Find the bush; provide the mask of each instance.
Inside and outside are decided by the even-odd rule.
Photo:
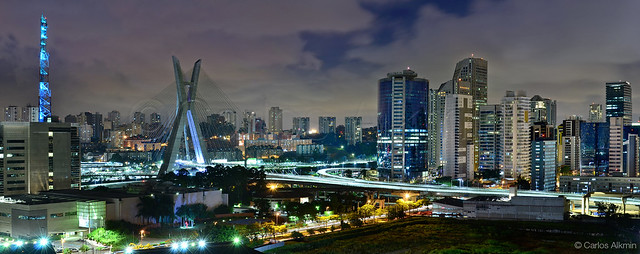
[[[325,228],[320,228],[316,229],[319,233],[324,233],[329,229]]]
[[[216,214],[226,214],[233,213],[233,208],[227,205],[224,205],[224,204],[215,208],[213,211]]]
[[[352,226],[347,223],[341,221],[341,226],[340,224],[341,230],[343,230],[347,229],[352,228],[350,227]]]
[[[312,228],[310,228],[306,230],[309,235],[313,235],[314,234],[316,230]]]
[[[297,240],[300,240],[304,238],[304,235],[301,233],[297,231],[294,231],[291,233],[291,237]]]

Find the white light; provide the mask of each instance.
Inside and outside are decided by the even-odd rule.
[[[201,247],[201,248],[206,246],[206,242],[204,240],[200,240],[198,243],[198,246]]]
[[[184,241],[180,243],[181,250],[182,249],[187,249],[188,247],[188,242]]]
[[[179,244],[174,242],[173,244],[172,242],[171,248],[173,249],[177,249],[179,246]]]
[[[49,242],[47,238],[42,238],[39,240],[39,244],[42,246],[46,246]]]
[[[20,247],[25,243],[22,241],[18,241],[14,244],[16,244],[16,246]]]
[[[6,242],[2,245],[6,248],[10,246],[10,243],[8,242]]]
[[[133,252],[133,249],[130,247],[128,247],[125,249],[125,253],[129,254]]]

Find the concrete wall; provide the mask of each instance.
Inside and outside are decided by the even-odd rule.
[[[474,201],[472,200],[464,201],[464,215],[470,218],[485,219],[514,220],[563,220],[565,212],[567,210],[565,197],[552,198],[524,197],[517,196],[508,201]]]

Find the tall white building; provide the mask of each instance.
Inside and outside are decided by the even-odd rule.
[[[531,155],[530,151],[531,143],[530,129],[531,125],[530,118],[530,100],[524,91],[519,91],[515,93],[512,91],[507,91],[505,96],[502,100],[502,114],[503,124],[502,128],[503,132],[502,141],[504,167],[503,170],[504,174],[503,177],[507,179],[516,179],[520,176],[525,179],[530,179]]]
[[[243,116],[242,127],[247,134],[254,134],[256,131],[256,112],[246,111],[243,114]]]
[[[602,122],[604,121],[603,117],[602,104],[600,104],[592,103],[589,107],[589,122]]]
[[[232,124],[236,130],[237,126],[237,115],[236,111],[231,109],[227,109],[222,111],[221,114],[224,118],[226,122]]]
[[[454,179],[473,180],[474,174],[474,165],[473,160],[474,156],[473,141],[473,98],[471,95],[455,94],[447,94],[445,97],[442,143],[443,159],[443,175],[452,177]]]
[[[351,117],[345,117],[345,139],[349,145],[354,145],[362,142],[362,127],[361,125],[362,121],[362,117],[357,117],[353,116]]]

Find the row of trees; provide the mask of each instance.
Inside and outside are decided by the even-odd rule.
[[[248,206],[254,196],[263,196],[267,189],[266,184],[266,175],[263,169],[251,168],[246,168],[241,166],[227,167],[220,165],[208,166],[204,172],[198,172],[192,177],[187,169],[182,169],[177,172],[168,173],[162,176],[162,180],[171,181],[181,186],[190,187],[218,188],[229,195],[229,200],[230,204],[242,203]]]

